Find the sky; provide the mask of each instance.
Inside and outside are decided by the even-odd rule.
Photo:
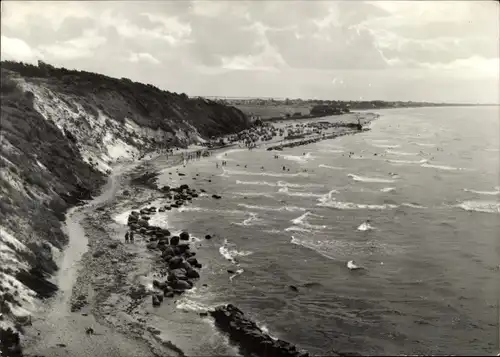
[[[1,59],[35,63],[40,59],[52,65],[101,73],[115,77],[126,77],[136,81],[153,84],[162,89],[194,95],[240,97],[267,97],[344,100],[402,100],[442,102],[500,103],[500,39],[499,35],[500,4],[496,1],[330,1],[300,0],[258,1],[177,0],[173,1],[85,1],[57,2],[1,1]]]

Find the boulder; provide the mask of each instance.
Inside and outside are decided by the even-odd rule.
[[[294,345],[282,340],[273,340],[269,335],[264,332],[252,321],[245,316],[243,312],[231,304],[220,306],[209,313],[214,318],[217,327],[228,334],[231,340],[238,344],[242,350],[249,354],[288,357],[305,357],[309,355],[304,352],[299,352]]]
[[[171,245],[175,246],[179,244],[179,242],[180,238],[177,236],[173,236],[170,240],[170,245]]]
[[[194,257],[190,257],[185,260],[190,264],[194,266],[198,264],[198,262],[196,258]]]
[[[221,199],[222,197],[216,194],[214,194],[213,193],[212,198],[217,199]]]
[[[172,282],[171,285],[174,290],[187,290],[192,288],[192,283],[188,282],[190,281],[182,280],[179,280]]]
[[[157,243],[155,242],[149,242],[151,243],[147,243],[146,248],[152,250],[156,249],[157,247]]]
[[[188,278],[192,279],[196,279],[200,278],[200,277],[199,273],[195,270],[193,269],[189,269],[188,271],[187,269],[187,274],[186,274]]]
[[[213,237],[212,236],[207,234],[205,237],[205,239],[209,240]]]
[[[168,276],[167,279],[169,281],[183,280],[187,280],[188,278],[186,269],[182,268],[178,268],[170,271]]]
[[[170,269],[174,269],[181,268],[183,265],[183,258],[178,256],[176,256],[172,258],[168,261]]]
[[[155,306],[159,306],[161,305],[161,301],[159,300],[158,295],[153,295],[152,298],[152,305]]]
[[[179,236],[180,240],[183,240],[188,241],[190,237],[189,233],[184,231],[182,232],[181,232]]]

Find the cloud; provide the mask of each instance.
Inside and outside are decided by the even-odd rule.
[[[131,62],[142,62],[140,61],[148,62],[154,64],[160,64],[161,62],[152,55],[148,53],[131,53],[128,59]]]
[[[41,54],[31,48],[27,43],[20,39],[12,38],[2,35],[1,38],[1,54],[2,60],[13,60],[25,62],[30,63],[36,63],[38,59],[44,58]]]
[[[106,38],[100,35],[94,30],[85,30],[82,36],[68,40],[59,42],[49,45],[44,45],[40,46],[40,51],[48,58],[55,58],[58,60],[70,60],[78,58],[92,57],[99,48],[101,46],[107,42]]]
[[[430,96],[438,99],[481,98],[485,101],[496,99],[499,76],[497,69],[499,54],[499,6],[496,2],[380,1],[223,1],[211,1],[45,2],[10,1],[2,3],[2,58],[35,62],[38,57],[56,65],[95,71],[114,76],[149,82],[166,89],[198,94],[250,95],[357,98],[377,98],[404,97],[408,100]],[[489,90],[477,90],[480,85]]]

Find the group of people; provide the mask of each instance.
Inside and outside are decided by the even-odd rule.
[[[125,241],[126,243],[131,242],[131,243],[134,242],[134,232],[132,231],[127,231],[127,233],[125,235]]]

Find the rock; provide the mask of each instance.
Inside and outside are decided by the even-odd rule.
[[[204,317],[208,316],[208,312],[200,312],[199,315],[200,317]]]
[[[181,244],[178,244],[174,249],[175,254],[178,255],[184,254],[184,253],[188,251],[190,247],[189,243],[185,243]]]
[[[297,292],[298,292],[298,288],[295,286],[293,285],[291,285],[289,286],[290,290]]]
[[[182,268],[178,268],[170,271],[168,276],[167,279],[168,281],[172,282],[178,280],[187,280],[188,278],[186,269]]]
[[[181,232],[179,236],[181,241],[182,240],[188,241],[190,237],[189,233],[184,231],[182,232]]]
[[[235,271],[230,269],[229,269],[226,271],[230,274],[235,274]]]
[[[175,269],[180,268],[182,267],[183,259],[182,257],[176,256],[169,260],[169,265],[170,269]]]
[[[116,249],[118,247],[118,243],[116,242],[111,242],[113,243],[109,243],[108,246],[108,247],[112,249]]]
[[[208,240],[212,238],[212,236],[210,235],[206,235],[205,238],[206,239]]]
[[[179,242],[180,238],[177,236],[173,236],[170,240],[170,245],[171,245],[175,246],[179,244]]]
[[[187,272],[187,277],[191,279],[196,279],[200,278],[200,277],[199,273],[195,270],[193,269],[189,269]]]
[[[194,257],[190,257],[187,259],[186,260],[189,264],[193,265],[193,266],[198,264],[198,262],[196,258]]]
[[[309,356],[307,353],[297,351],[295,346],[283,340],[274,340],[257,326],[256,323],[245,317],[243,312],[231,304],[220,306],[209,313],[215,320],[217,327],[228,334],[231,340],[239,345],[247,354],[287,357]]]
[[[174,290],[187,290],[192,288],[192,283],[189,282],[184,280],[179,280],[172,282],[172,284],[171,285]]]
[[[165,291],[164,296],[168,298],[173,298],[175,295],[173,290],[171,291]]]
[[[216,194],[214,194],[213,193],[212,198],[217,199],[221,199],[222,197]]]
[[[185,176],[185,174],[184,173],[180,173],[179,171],[178,175],[181,176]]]
[[[200,192],[205,193],[206,193],[206,190],[202,189],[200,189]]]
[[[161,301],[159,300],[157,295],[153,295],[152,298],[152,305],[155,306],[159,306],[161,305]]]
[[[147,244],[146,247],[147,249],[151,249],[152,250],[157,248],[157,243],[155,242],[151,242]]]

